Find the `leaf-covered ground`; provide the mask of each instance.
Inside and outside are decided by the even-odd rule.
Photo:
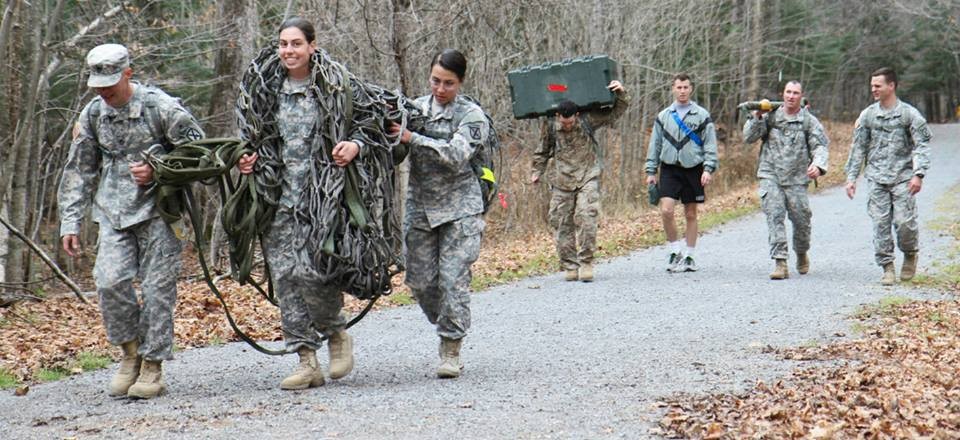
[[[677,438],[716,439],[848,439],[960,439],[960,300],[940,301],[913,301],[895,297],[862,309],[852,327],[860,335],[857,339],[823,346],[783,349],[776,352],[785,359],[811,362],[806,366],[796,369],[790,377],[771,384],[758,382],[753,389],[741,394],[721,394],[706,396],[680,396],[660,402],[666,413],[655,433]],[[960,208],[959,187],[955,187],[936,202],[941,215],[927,226],[957,240],[946,261],[937,263],[939,275],[915,278],[914,284],[940,288],[960,297],[960,265],[956,262],[960,252]]]
[[[779,351],[785,359],[812,361],[811,365],[796,369],[791,377],[774,383],[758,382],[752,390],[740,395],[682,396],[661,403],[668,410],[660,422],[660,433],[672,437],[712,439],[792,439],[796,438],[827,439],[863,438],[872,439],[960,439],[960,300],[894,303],[878,306],[859,317],[864,333],[863,338],[822,347],[795,348]]]

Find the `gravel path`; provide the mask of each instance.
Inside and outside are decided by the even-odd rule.
[[[657,420],[656,399],[678,392],[702,393],[745,390],[758,379],[769,380],[786,374],[797,364],[778,360],[762,348],[828,342],[851,331],[845,318],[860,305],[893,295],[939,299],[939,294],[879,285],[880,269],[874,265],[864,186],[852,203],[839,187],[811,197],[814,220],[811,273],[798,277],[791,262],[791,279],[770,282],[765,220],[759,213],[704,234],[698,247],[699,273],[669,274],[663,270],[666,248],[653,248],[599,264],[596,283],[567,283],[559,273],[492,289],[473,297],[474,324],[462,354],[467,367],[461,379],[440,381],[433,377],[437,361],[437,338],[416,305],[371,314],[353,330],[357,366],[350,376],[317,389],[283,393],[277,385],[296,363],[294,355],[276,359],[256,353],[241,343],[182,352],[164,366],[170,394],[149,402],[109,398],[104,390],[114,369],[78,375],[59,382],[33,386],[27,397],[0,394],[0,437],[7,438],[270,438],[426,439],[465,438],[644,438]],[[958,182],[960,125],[934,126],[934,164],[920,197],[922,251],[920,268],[929,268],[950,242],[925,226],[937,216],[935,201]]]

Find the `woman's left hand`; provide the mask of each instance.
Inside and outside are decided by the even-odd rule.
[[[341,141],[336,145],[332,151],[332,154],[334,161],[338,166],[343,167],[349,164],[358,154],[360,149],[357,143],[350,141]]]
[[[391,136],[399,136],[402,143],[409,143],[412,137],[412,132],[407,129],[402,129],[400,124],[395,123],[397,122],[392,122],[389,130]]]

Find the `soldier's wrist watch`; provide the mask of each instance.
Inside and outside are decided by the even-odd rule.
[[[916,173],[915,176],[920,178],[922,179],[926,176],[922,173]]]

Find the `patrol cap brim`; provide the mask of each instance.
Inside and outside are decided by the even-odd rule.
[[[111,87],[119,82],[123,73],[123,69],[119,72],[111,75],[97,75],[91,74],[88,79],[87,83],[88,87],[95,88]]]

